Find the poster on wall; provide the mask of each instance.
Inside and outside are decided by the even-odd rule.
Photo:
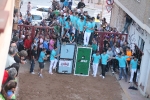
[[[89,71],[91,58],[92,49],[88,47],[78,47],[77,50],[76,59],[75,66],[74,75],[88,76],[89,75]]]
[[[70,60],[59,60],[58,73],[72,73],[72,62],[74,61]]]

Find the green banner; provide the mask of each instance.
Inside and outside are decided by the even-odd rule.
[[[75,67],[74,73],[75,75],[79,75],[88,76],[89,75],[89,71],[91,58],[92,49],[88,47],[78,47],[77,50],[76,58]]]

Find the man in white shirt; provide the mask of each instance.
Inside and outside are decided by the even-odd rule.
[[[6,62],[5,68],[9,67],[13,64],[16,63],[14,59],[14,57],[16,53],[16,48],[12,47],[11,48],[10,46],[9,51]]]

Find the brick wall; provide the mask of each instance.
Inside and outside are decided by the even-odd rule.
[[[147,18],[150,18],[150,0],[142,0],[139,2],[136,1],[138,0],[118,0],[121,4],[122,2],[122,6],[123,5],[131,12],[142,22],[148,26],[150,27],[150,20]]]

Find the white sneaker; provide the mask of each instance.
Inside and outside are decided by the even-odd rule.
[[[105,78],[103,75],[103,80]]]
[[[95,77],[97,76],[92,76]]]
[[[31,74],[35,74],[35,72],[31,72]]]
[[[54,73],[48,73],[52,75]]]
[[[102,75],[99,76],[102,77]]]
[[[114,72],[111,73],[114,74]]]
[[[39,77],[43,78],[43,75],[41,74],[40,73]]]

